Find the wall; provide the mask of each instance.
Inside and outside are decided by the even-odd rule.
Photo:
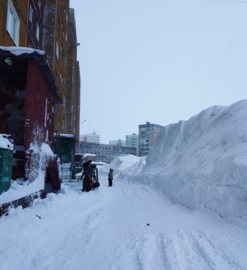
[[[12,2],[18,15],[20,21],[19,42],[19,46],[26,46],[27,42],[27,28],[28,4],[29,0],[12,0]],[[8,0],[1,0],[0,5],[0,45],[3,46],[17,46],[14,42],[6,29],[7,16],[7,12]]]
[[[26,96],[26,111],[25,136],[25,147],[28,148],[30,147],[30,143],[34,141],[42,142],[47,141],[50,145],[53,149],[53,141],[54,125],[53,114],[54,100],[49,87],[43,75],[40,70],[35,61],[30,59],[28,65],[27,83]]]

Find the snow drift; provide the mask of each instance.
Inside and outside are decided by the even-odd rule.
[[[111,163],[107,165],[102,168],[100,168],[100,172],[104,174],[108,173],[111,167],[114,171],[114,173],[115,175],[120,173],[125,170],[130,168],[140,161],[140,157],[135,156],[130,154],[125,154],[115,158]]]
[[[154,185],[158,187],[175,202],[182,204],[190,208],[194,209],[199,206],[212,210],[223,217],[231,216],[240,217],[247,217],[247,110],[247,101],[244,100],[227,107],[219,106],[210,107],[187,121],[181,121],[176,124],[172,124],[165,127],[160,132],[155,145],[146,159],[146,164],[140,172],[133,175],[133,170],[129,170],[130,172],[128,179],[131,181],[138,181]]]

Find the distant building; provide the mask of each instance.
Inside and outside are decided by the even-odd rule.
[[[139,156],[144,156],[148,155],[151,148],[152,148],[156,141],[157,136],[159,132],[163,127],[159,125],[155,124],[150,124],[150,122],[145,122],[147,123],[143,125],[139,125]]]
[[[126,146],[129,147],[135,147],[137,150],[137,156],[139,152],[139,135],[134,133],[131,135],[126,135]]]
[[[126,145],[125,141],[124,141],[120,139],[116,140],[111,140],[109,141],[109,145],[113,145],[126,146]]]
[[[96,161],[102,161],[100,162],[110,163],[113,159],[117,157],[125,154],[129,154],[136,155],[136,148],[114,145],[103,144],[91,143],[81,141],[80,144],[80,152],[83,154],[89,153],[97,155],[96,156]]]
[[[100,135],[98,135],[94,133],[90,134],[84,134],[80,135],[80,142],[84,142],[93,143],[100,144]]]

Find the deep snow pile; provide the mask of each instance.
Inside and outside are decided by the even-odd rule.
[[[226,107],[220,106],[210,107],[187,121],[181,121],[176,124],[172,124],[167,126],[162,129],[158,137],[156,144],[146,159],[146,163],[141,172],[133,175],[134,170],[129,170],[131,173],[125,172],[130,181],[138,181],[147,183],[158,187],[175,202],[180,203],[193,209],[200,206],[213,210],[222,217],[230,216],[243,217],[247,217],[247,110],[247,101],[243,100]]]
[[[139,162],[141,158],[130,154],[126,154],[115,158],[111,163],[101,168],[100,167],[100,172],[104,174],[108,173],[111,167],[114,171],[114,174],[117,174],[133,166],[133,164],[135,164]]]

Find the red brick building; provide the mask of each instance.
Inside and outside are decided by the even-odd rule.
[[[61,98],[51,70],[44,52],[26,48],[18,48],[0,47],[0,133],[11,134],[14,140],[16,153],[14,155],[15,160],[13,170],[13,179],[25,177],[31,180],[29,176],[30,170],[32,169],[34,160],[30,151],[33,145],[41,146],[45,141],[53,150],[54,120],[54,110],[55,104],[61,102]]]

